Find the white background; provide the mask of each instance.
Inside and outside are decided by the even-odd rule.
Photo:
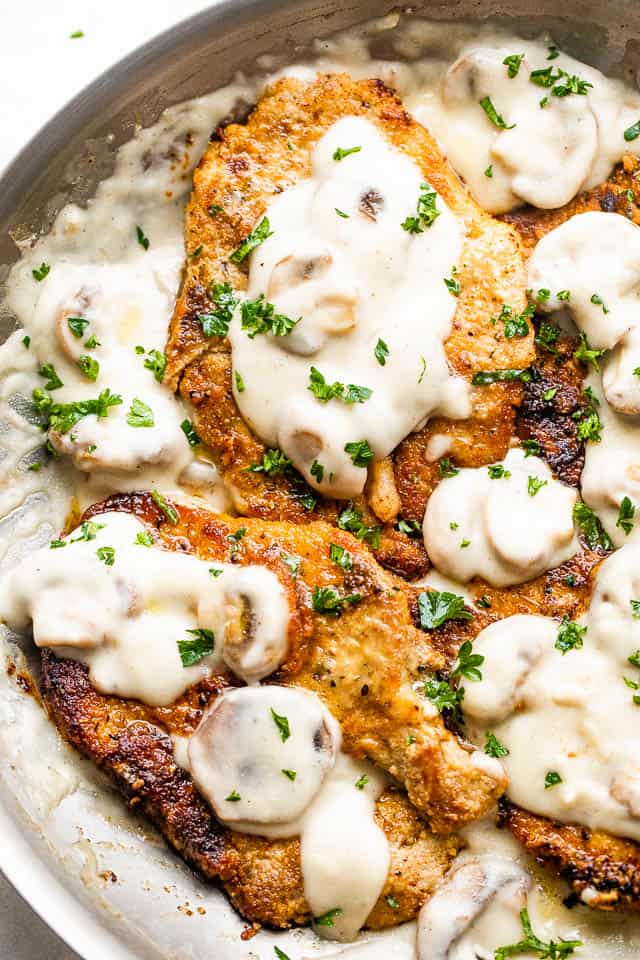
[[[0,170],[57,110],[106,68],[148,39],[180,20],[211,5],[211,0],[0,0],[0,36],[3,40],[0,65]],[[16,895],[0,875],[0,960],[76,960],[76,955],[66,948]],[[72,40],[69,35],[76,30],[84,31],[84,37]]]

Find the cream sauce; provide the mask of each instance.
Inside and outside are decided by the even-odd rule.
[[[386,777],[369,763],[355,761],[340,752],[341,728],[321,701],[309,691],[290,687],[266,686],[233,690],[218,698],[188,743],[188,765],[195,782],[222,822],[241,832],[272,837],[300,836],[304,893],[315,918],[329,917],[331,921],[317,924],[317,930],[330,939],[352,940],[366,921],[386,881],[390,859],[388,840],[373,818],[375,801],[385,787]]]
[[[633,733],[638,721],[638,706],[633,702],[634,691],[625,685],[624,677],[635,683],[640,677],[628,658],[635,654],[633,612],[626,596],[633,594],[638,548],[628,546],[604,562],[598,574],[592,604],[576,646],[563,649],[563,626],[557,621],[539,616],[517,615],[495,622],[480,632],[474,643],[474,653],[484,656],[481,681],[466,684],[463,710],[473,724],[474,739],[484,739],[486,730],[491,730],[509,752],[503,761],[509,778],[508,795],[515,803],[542,815],[640,840],[640,768]],[[616,616],[610,627],[606,620],[610,612]],[[615,630],[624,623],[624,633]]]
[[[259,335],[250,339],[237,317],[230,331],[234,365],[242,374],[245,390],[234,394],[244,417],[268,445],[281,447],[312,486],[328,495],[346,499],[363,491],[370,457],[359,458],[345,449],[348,444],[367,441],[375,461],[387,456],[407,434],[436,414],[454,417],[467,416],[471,410],[467,382],[450,375],[443,345],[450,329],[457,302],[443,283],[458,263],[465,230],[437,194],[434,201],[439,214],[431,226],[422,225],[420,234],[411,234],[400,225],[415,214],[424,181],[416,164],[389,144],[371,123],[361,118],[347,117],[334,124],[313,148],[311,177],[274,198],[265,211],[273,234],[251,254],[248,299],[253,300],[262,294],[282,313],[299,323],[287,336]],[[364,402],[347,403],[337,397],[322,403],[309,389],[312,367],[320,371],[327,383],[356,384],[373,392]],[[381,339],[389,352],[383,366],[374,353]],[[336,161],[333,154],[338,148],[359,150]]]
[[[585,334],[591,348],[610,351],[606,358],[603,375],[603,390],[608,403],[619,412],[630,414],[640,413],[640,377],[633,371],[640,368],[640,325],[638,318],[640,303],[640,228],[620,214],[588,212],[574,216],[542,238],[536,247],[529,263],[529,285],[535,295],[540,288],[549,292],[548,299],[539,300],[541,309],[550,312],[560,309],[565,303],[579,329]]]
[[[61,306],[78,291],[65,285],[76,269],[91,281],[100,281],[101,290],[96,299],[102,305],[93,318],[95,324],[116,314],[121,303],[122,331],[126,333],[129,321],[125,317],[130,300],[143,315],[145,336],[140,341],[146,350],[163,348],[167,316],[171,313],[177,269],[182,257],[182,217],[184,201],[190,187],[190,171],[205,145],[210,132],[239,98],[253,102],[264,78],[249,83],[241,78],[214,95],[171,109],[154,128],[142,131],[118,152],[114,176],[104,182],[85,211],[71,204],[60,214],[50,234],[23,250],[23,259],[12,270],[8,286],[10,307],[32,336],[31,351],[22,348],[20,330],[2,352],[3,371],[7,373],[0,396],[2,418],[12,428],[2,436],[2,517],[29,496],[30,512],[45,522],[54,522],[67,506],[63,494],[55,492],[55,509],[42,506],[42,491],[75,493],[85,504],[112,490],[151,487],[197,489],[215,503],[215,470],[200,451],[184,470],[175,432],[177,407],[161,422],[162,434],[149,461],[149,440],[143,440],[145,428],[133,429],[122,423],[123,439],[116,442],[126,448],[128,470],[115,469],[112,461],[106,468],[87,470],[67,469],[58,461],[39,473],[26,472],[26,458],[42,436],[20,416],[20,400],[44,382],[34,372],[41,363],[50,362],[67,373],[64,389],[85,390],[87,383],[75,370],[73,347],[56,341],[49,325],[57,308],[54,295],[44,296],[46,286],[60,273]],[[591,183],[603,178],[623,150],[635,151],[640,141],[621,144],[620,131],[638,120],[638,96],[581,64],[575,65],[565,55],[549,64],[574,71],[595,84],[587,97],[570,97],[570,105],[552,102],[553,113],[538,107],[516,118],[517,125],[511,132],[494,129],[479,106],[471,122],[481,131],[455,163],[487,208],[496,203],[520,203],[527,190],[534,190],[543,205],[556,198],[549,189],[572,190],[588,144],[589,112],[604,122],[598,124],[597,163],[590,170]],[[480,24],[437,24],[412,18],[398,25],[397,14],[317,45],[315,60],[289,70],[310,78],[319,70],[345,70],[359,77],[378,76],[397,88],[410,112],[433,128],[454,160],[457,125],[465,120],[463,103],[447,114],[442,102],[443,80],[452,63],[477,48],[494,48],[493,61],[503,49],[509,54],[525,52],[532,65],[547,66],[545,43],[532,45]],[[589,444],[583,480],[583,496],[593,507],[612,490],[612,505],[603,507],[602,519],[618,544],[627,540],[623,532],[614,528],[623,489],[640,504],[640,453],[632,453],[637,431],[631,418],[618,418],[604,403],[600,412],[605,425],[602,444]],[[547,938],[577,934],[585,941],[584,956],[616,958],[635,956],[640,946],[637,923],[631,918],[565,910],[560,904],[564,892],[548,876],[529,893],[528,904],[536,931]],[[144,358],[132,352],[120,354],[127,373],[114,366],[105,385],[126,395],[127,410],[131,384],[146,391],[140,398],[153,408],[159,397],[152,373],[143,367]],[[532,866],[506,831],[496,831],[492,824],[483,822],[464,831],[473,856],[499,853]],[[522,144],[523,132],[540,144],[556,166],[553,184]],[[623,622],[622,608],[602,599],[602,614],[597,615],[595,597],[589,631],[599,632],[609,614]],[[399,59],[386,61],[373,59],[369,47],[382,37]],[[346,884],[352,863],[360,862],[343,837],[345,855],[338,868],[339,880]],[[122,344],[114,337],[103,350],[100,380]],[[29,524],[8,527],[28,544],[35,541],[36,520]],[[635,789],[625,778],[615,787],[623,812]],[[494,91],[495,105],[507,115],[502,95],[510,81],[505,73]],[[51,273],[38,285],[30,273],[43,262],[51,264]],[[386,939],[354,948],[354,957],[382,942],[385,956],[393,952]],[[71,550],[98,548],[96,542],[79,543],[51,553],[61,556]],[[136,241],[136,225],[140,225],[151,242],[147,252]],[[318,836],[326,841],[345,808],[341,804],[340,813]],[[174,445],[177,457],[161,460],[163,444]],[[359,810],[351,829],[352,838],[359,836],[363,815]],[[338,760],[325,779],[325,786],[340,768],[344,757],[338,752]],[[487,910],[492,939],[485,940],[494,948],[493,925],[499,920]],[[6,558],[14,562],[20,553],[13,542]],[[365,793],[373,787],[373,768],[357,765],[371,777]],[[518,931],[508,931],[501,942],[515,942]],[[632,104],[616,112],[609,109],[612,102]],[[474,947],[485,947],[484,934],[473,938]],[[73,618],[60,625],[65,641]],[[511,89],[514,103],[518,101],[521,82]],[[556,143],[549,140],[554,125],[561,135]],[[540,53],[543,63],[535,62],[530,46]],[[582,655],[585,650],[568,653],[561,661]],[[35,308],[42,317],[42,325],[34,326]],[[193,148],[186,147],[186,133],[193,135]],[[599,89],[606,102],[602,108],[596,101]],[[469,683],[466,690],[470,703],[475,685]],[[111,409],[109,419],[124,412],[119,408]],[[493,178],[483,176],[488,165],[492,165]],[[84,429],[102,427],[88,419]],[[350,371],[342,380],[359,382]],[[606,472],[613,457],[617,472]],[[630,624],[626,633],[633,639],[635,624]],[[529,806],[530,794],[523,788],[523,799]],[[622,698],[633,695],[629,689],[622,687]],[[358,159],[356,153],[335,166]],[[613,357],[605,362],[605,377],[613,361]],[[83,606],[87,619],[96,612]],[[601,641],[605,647],[614,641],[607,636]],[[131,446],[136,433],[141,448]],[[430,580],[446,582],[436,572]],[[181,753],[184,762],[188,749],[183,743]],[[625,768],[633,780],[633,763]],[[76,595],[71,603],[82,612]],[[188,628],[196,624],[195,615],[188,620]],[[341,339],[332,333],[327,342]],[[338,859],[343,850],[331,850]],[[332,931],[318,926],[319,934]],[[368,848],[365,840],[357,854]],[[444,277],[453,264],[446,263]],[[404,376],[404,361],[398,376]],[[160,304],[166,287],[166,301]],[[544,114],[543,128],[538,124]]]
[[[274,671],[287,656],[289,615],[286,594],[274,574],[264,568],[214,564],[222,573],[215,577],[211,574],[212,564],[195,557],[138,542],[138,536],[149,537],[149,530],[130,514],[107,513],[96,516],[88,526],[78,528],[58,543],[65,546],[47,548],[31,553],[3,579],[0,595],[0,616],[15,629],[24,629],[31,623],[36,646],[52,648],[58,655],[88,664],[92,684],[103,693],[135,698],[153,706],[171,704],[192,685],[229,665],[243,679],[256,680]],[[214,635],[200,638],[196,632],[204,629]]]
[[[477,576],[496,586],[505,586],[524,582],[562,563],[577,552],[578,546],[574,531],[572,512],[577,493],[553,478],[548,465],[537,457],[526,457],[523,451],[513,448],[501,463],[488,467],[462,469],[453,477],[441,480],[429,499],[423,525],[424,542],[431,561],[440,573],[464,583]],[[491,471],[500,471],[500,476],[492,478]]]
[[[542,208],[558,208],[571,200],[579,191],[602,181],[623,154],[638,152],[638,143],[624,140],[624,131],[638,120],[640,97],[594,69],[562,53],[549,61],[547,44],[502,36],[489,46],[476,41],[463,47],[457,60],[447,68],[436,90],[426,89],[418,106],[412,105],[417,118],[436,133],[455,169],[459,172],[480,204],[490,212],[501,213],[527,202]],[[561,94],[568,77],[559,75],[559,71],[592,85],[583,93]],[[531,80],[532,71],[551,70],[547,87]],[[523,55],[516,72],[515,62],[510,70],[504,58]]]

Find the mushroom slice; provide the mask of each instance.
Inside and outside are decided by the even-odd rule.
[[[451,872],[445,882],[422,908],[418,921],[417,944],[417,960],[451,960],[458,955],[456,948],[471,926],[488,907],[495,905],[511,913],[517,918],[519,911],[523,907],[530,880],[526,873],[513,862],[505,858],[488,855],[468,860]]]
[[[279,835],[295,835],[300,829],[298,821],[318,792],[329,770],[334,766],[340,743],[340,727],[317,696],[301,688],[265,686],[242,688],[226,692],[218,698],[189,742],[188,755],[193,778],[221,821],[234,825],[242,825],[243,831],[259,833],[269,827],[278,829]]]

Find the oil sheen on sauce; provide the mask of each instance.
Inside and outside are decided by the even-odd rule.
[[[223,662],[250,684],[218,701],[232,712],[237,743],[214,757],[209,747],[225,726],[210,714],[182,753],[212,805],[232,828],[274,836],[301,835],[305,894],[315,917],[337,910],[334,929],[317,925],[319,934],[354,938],[381,890],[388,867],[388,846],[372,815],[385,780],[374,768],[342,754],[338,726],[320,702],[302,690],[255,686],[282,658],[286,611],[267,570],[231,567],[214,579],[200,560],[136,542],[145,529],[132,518],[109,514],[94,518],[100,530],[70,534],[65,547],[44,550],[2,585],[2,617],[20,626],[32,619],[36,641],[88,664],[97,687],[164,704]],[[236,322],[231,331],[236,367],[252,366],[256,389],[236,398],[257,432],[285,449],[312,485],[337,496],[361,491],[367,471],[345,456],[345,443],[366,440],[377,459],[432,414],[466,415],[465,387],[448,375],[442,349],[455,304],[441,282],[458,260],[464,230],[437,197],[439,217],[417,237],[400,228],[422,191],[420,174],[364,121],[346,118],[317,145],[312,178],[273,201],[268,210],[273,235],[251,256],[249,298],[263,294],[292,319],[303,318],[288,338],[250,340]],[[123,398],[102,420],[90,415],[50,442],[74,467],[46,464],[41,473],[26,472],[26,444],[37,445],[37,432],[15,438],[3,465],[5,511],[60,476],[84,504],[113,491],[151,487],[200,494],[215,506],[226,502],[206,452],[188,445],[179,427],[187,414],[154,377],[155,350],[161,351],[182,261],[182,212],[193,166],[213,128],[239,99],[254,100],[264,79],[238,79],[226,89],[175,109],[119,151],[114,173],[85,210],[70,204],[10,273],[7,303],[33,340],[28,351],[19,330],[2,353],[9,376],[1,401],[42,389],[57,403],[91,399],[107,388]],[[548,268],[568,263],[575,323],[610,351],[594,384],[604,428],[602,444],[588,444],[581,494],[597,510],[619,550],[600,569],[581,645],[563,652],[555,646],[561,624],[544,618],[516,617],[491,625],[475,642],[484,657],[482,682],[466,684],[465,711],[481,742],[489,723],[509,749],[510,796],[529,808],[638,837],[639,797],[633,688],[639,627],[631,601],[638,599],[636,527],[628,534],[615,523],[623,496],[640,505],[635,319],[635,233],[608,214],[606,223],[570,222],[579,249],[595,244],[590,266],[562,244],[542,265],[535,285],[563,289]],[[392,17],[318,45],[315,61],[286,68],[304,77],[328,69],[381,78],[397,88],[408,109],[437,135],[452,163],[485,209],[502,212],[528,201],[546,209],[568,201],[579,189],[602,180],[624,152],[637,152],[640,140],[626,141],[623,132],[640,118],[639,94],[540,42],[525,41],[483,26],[438,24]],[[487,821],[465,830],[468,849],[419,919],[419,960],[470,960],[520,938],[517,912],[526,901],[540,935],[582,938],[584,956],[631,958],[640,944],[632,920],[565,911],[554,881],[535,882],[534,867],[511,840]],[[428,534],[443,543],[441,567],[462,582],[476,575],[516,584],[572,555],[576,540],[568,522],[574,495],[551,478],[545,465],[512,450],[501,466],[513,475],[493,479],[485,471],[461,471],[459,485],[483,517],[472,538],[465,535],[444,481],[439,489],[450,517]],[[488,506],[493,485],[524,510],[539,543],[525,547]],[[364,403],[320,403],[307,389],[312,364],[326,379],[373,390]],[[238,593],[264,605],[265,632],[245,648],[224,641],[237,635]],[[213,652],[185,668],[175,638],[205,628],[217,638]],[[256,790],[241,758],[253,735],[261,740],[266,790]],[[369,41],[386,38],[395,59],[372,59]],[[297,288],[308,263],[318,265],[321,282]],[[225,797],[216,793],[214,763],[225,763]],[[63,385],[50,387],[38,370],[51,363]],[[153,425],[129,424],[150,416],[131,412],[135,400],[152,411]],[[374,357],[378,337],[390,347],[386,369]],[[516,485],[531,475],[544,483],[533,496]],[[290,737],[283,741],[270,709],[289,720]],[[601,228],[610,232],[618,257],[603,249]],[[433,319],[426,333],[418,322],[425,302]],[[98,624],[95,603],[80,602],[90,588],[103,610]],[[471,544],[453,550],[447,538],[454,533]],[[336,147],[361,149],[335,162]],[[105,547],[115,551],[111,566],[96,553]],[[37,283],[32,275],[44,262],[51,271]],[[504,59],[522,54],[513,77]],[[148,638],[159,668],[149,673]],[[594,292],[616,316],[597,310]],[[562,781],[545,790],[549,769]],[[400,327],[394,309],[409,302]],[[569,79],[579,92],[558,93]],[[242,722],[234,698],[247,706]],[[287,753],[278,769],[278,747]]]

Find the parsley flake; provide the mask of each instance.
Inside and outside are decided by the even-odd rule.
[[[548,485],[548,481],[537,477],[532,475],[528,476],[527,489],[529,496],[534,497],[544,486]]]
[[[39,376],[46,380],[44,386],[46,390],[51,391],[61,388],[64,384],[51,363],[45,363],[39,368],[38,373]]]
[[[152,409],[146,404],[138,398],[133,398],[131,405],[126,417],[127,424],[135,428],[149,428],[154,426],[154,417]]]
[[[458,657],[455,665],[451,673],[451,677],[462,676],[469,680],[478,681],[482,681],[482,674],[479,668],[484,662],[484,656],[473,653],[471,641],[465,640],[458,651]]]
[[[489,756],[500,759],[509,755],[509,751],[498,739],[492,731],[485,731],[485,739],[484,752]]]
[[[624,138],[626,142],[631,142],[637,139],[640,135],[640,120],[639,120],[624,130]]]
[[[436,207],[437,197],[437,193],[428,183],[424,182],[420,186],[421,191],[417,203],[417,215],[408,217],[402,222],[401,227],[411,234],[419,234],[423,233],[425,227],[430,228],[441,213]]]
[[[308,390],[321,402],[326,403],[332,399],[338,399],[346,404],[363,403],[372,396],[373,391],[369,388],[353,384],[344,384],[338,381],[331,384],[327,383],[325,376],[313,365],[310,369]]]
[[[507,74],[510,79],[516,78],[525,55],[523,54],[513,54],[506,57],[502,60],[503,65],[507,66]]]
[[[342,160],[346,157],[352,154],[359,153],[362,149],[361,145],[349,148],[342,148],[338,147],[334,152],[332,156],[333,160],[338,162]]]
[[[545,776],[545,790],[550,788],[563,782],[560,774],[556,771],[548,771]]]
[[[438,469],[440,477],[443,479],[451,478],[459,474],[460,470],[452,465],[449,458],[443,458],[438,461]]]
[[[586,504],[582,501],[578,501],[574,506],[573,511],[573,518],[578,524],[585,540],[590,549],[594,550],[598,547],[607,550],[613,549],[613,544],[609,536],[606,532],[601,522],[593,510]]]
[[[465,609],[464,597],[448,592],[432,591],[422,591],[418,597],[418,603],[420,626],[424,631],[436,629],[448,620],[473,620],[473,614]]]
[[[330,542],[329,551],[330,560],[338,566],[345,570],[350,570],[352,567],[352,557],[348,550],[341,546]]]
[[[582,946],[582,942],[578,940],[564,940],[544,942],[534,934],[529,917],[528,911],[525,907],[520,913],[520,919],[525,937],[517,943],[497,948],[494,954],[494,960],[505,960],[519,954],[535,952],[541,960],[564,960],[572,954],[576,948]]]
[[[272,718],[278,730],[282,743],[286,742],[291,736],[290,726],[288,718],[283,715],[279,715],[271,706],[270,713]]]
[[[97,549],[96,553],[99,560],[107,566],[113,566],[115,561],[115,548],[108,546],[104,546]]]
[[[142,229],[138,224],[136,227],[136,235],[138,244],[146,251],[148,251],[150,244],[149,240]]]
[[[386,361],[389,355],[389,349],[387,345],[383,340],[379,338],[374,349],[374,354],[377,361],[381,366],[386,366]]]
[[[616,526],[622,529],[627,537],[631,532],[634,525],[634,519],[636,508],[628,496],[625,496],[620,503]]]
[[[338,527],[351,533],[358,539],[370,545],[373,549],[377,549],[380,544],[380,526],[369,526],[363,522],[363,513],[349,503],[340,513],[338,517]]]
[[[604,350],[599,350],[591,349],[589,345],[585,334],[581,331],[580,336],[580,345],[573,354],[574,358],[587,364],[591,364],[596,372],[600,372],[599,359],[604,353]]]
[[[80,317],[67,317],[67,323],[70,330],[74,337],[80,339],[83,335],[86,328],[89,325],[90,321]]]
[[[36,282],[40,282],[46,278],[50,272],[51,266],[43,261],[40,266],[40,267],[32,269],[32,276]]]
[[[355,783],[355,787],[359,790],[363,790],[368,783],[369,779],[367,775],[362,775]]]
[[[511,129],[517,125],[515,124],[508,125],[502,116],[497,111],[490,97],[486,96],[479,101],[479,105],[481,106],[489,120],[499,129]]]
[[[563,655],[572,650],[582,649],[583,645],[583,638],[586,633],[588,628],[571,621],[565,616],[562,621],[554,644],[555,648],[560,651]]]
[[[373,459],[373,453],[367,440],[347,442],[344,447],[344,451],[349,455],[354,466],[365,468]]]
[[[267,217],[263,217],[255,229],[244,239],[240,245],[230,256],[230,260],[235,263],[239,264],[257,247],[273,234],[270,228],[270,224]]]
[[[250,339],[254,339],[256,335],[269,333],[275,336],[287,336],[303,318],[292,319],[283,314],[276,313],[274,305],[265,299],[264,294],[260,294],[257,299],[243,301],[241,308],[241,327],[246,332]]]
[[[204,336],[209,337],[215,336],[220,337],[227,336],[230,324],[233,318],[233,314],[239,300],[235,295],[230,283],[215,283],[210,290],[210,297],[212,301],[212,309],[198,316]]]
[[[335,921],[343,912],[342,908],[335,908],[318,917],[315,917],[313,922],[317,925],[322,926],[332,927],[335,925]]]
[[[278,448],[271,448],[266,450],[261,463],[252,463],[246,468],[246,471],[256,473],[263,473],[267,476],[271,477],[280,476],[286,472],[291,468],[292,464],[291,460]]]
[[[225,796],[225,801],[230,802],[237,802],[241,800],[241,796],[237,790],[233,790],[226,798]]]
[[[151,495],[154,502],[165,515],[171,524],[176,525],[179,520],[179,516],[178,512],[173,505],[169,504],[165,498],[161,495],[157,489],[153,489]]]
[[[201,440],[194,427],[192,421],[187,418],[181,422],[180,427],[186,438],[189,445],[192,447],[200,444]]]
[[[137,533],[134,543],[136,545],[142,545],[149,548],[153,546],[154,540],[151,534],[147,531],[142,531]]]
[[[77,359],[77,364],[80,370],[87,379],[93,382],[96,381],[100,371],[99,363],[93,358],[87,355],[82,355]]]
[[[312,607],[315,612],[332,616],[337,617],[341,615],[345,604],[351,605],[357,603],[361,600],[361,595],[358,593],[342,596],[335,590],[330,587],[320,587],[316,586],[313,591],[312,598]]]

